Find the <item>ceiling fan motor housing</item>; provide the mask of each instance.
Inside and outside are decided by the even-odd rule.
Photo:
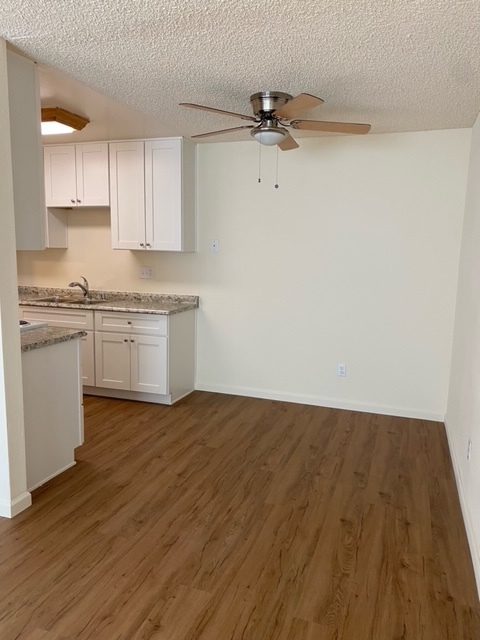
[[[273,91],[267,91],[263,92],[259,92],[251,95],[250,100],[255,116],[262,118],[285,105],[288,101],[292,99],[291,95],[286,93]]]
[[[294,149],[299,146],[285,127],[311,131],[352,134],[367,134],[371,128],[369,124],[328,122],[313,120],[294,119],[299,115],[323,104],[323,100],[311,94],[302,93],[293,98],[290,94],[274,91],[264,91],[251,94],[250,99],[253,112],[253,116],[193,103],[181,103],[182,106],[208,111],[249,121],[251,124],[228,128],[196,135],[192,138],[202,138],[241,130],[250,129],[252,137],[262,144],[270,146],[277,145],[283,151]]]

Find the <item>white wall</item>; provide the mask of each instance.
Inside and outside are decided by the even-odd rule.
[[[11,517],[31,504],[31,496],[26,490],[26,470],[20,339],[19,334],[17,304],[18,298],[15,271],[15,230],[13,206],[13,188],[10,137],[6,56],[6,45],[4,40],[0,38],[0,194],[2,229],[0,235],[0,517]]]
[[[95,288],[196,293],[202,298],[198,315],[197,388],[443,420],[446,404],[460,243],[471,130],[459,130],[359,137],[332,137],[301,139],[299,150],[279,154],[279,190],[275,189],[275,149],[262,148],[263,182],[257,183],[259,145],[249,142],[202,144],[198,150],[198,253],[181,255],[110,250],[108,212],[70,212],[70,249],[18,255],[19,283],[62,286],[84,274]],[[140,265],[155,267],[155,281],[137,279]],[[347,364],[347,378],[339,379],[335,370],[339,361]],[[208,251],[210,239],[220,240],[220,253],[213,254]]]
[[[451,377],[446,423],[461,502],[477,578],[477,583],[480,593],[480,511],[478,502],[480,493],[480,288],[479,283],[480,263],[480,118],[479,116],[473,130],[462,245],[456,309],[454,343],[452,356]],[[467,461],[467,450],[469,439],[472,443],[472,453],[470,462]]]

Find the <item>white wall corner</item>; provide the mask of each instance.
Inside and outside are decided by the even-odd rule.
[[[12,518],[32,505],[32,498],[30,492],[25,492],[19,496],[11,501],[0,500],[0,517],[8,518]]]
[[[26,461],[22,383],[21,348],[18,324],[18,296],[16,274],[16,250],[12,160],[11,155],[6,42],[0,38],[0,200],[2,204],[2,232],[0,236],[0,515],[11,518],[31,504],[31,495],[27,492],[26,475]]]
[[[460,470],[459,460],[454,445],[454,440],[453,435],[448,425],[448,420],[446,416],[445,421],[445,426],[450,454],[452,462],[461,509],[467,535],[477,587],[477,592],[480,601],[480,545],[475,532],[473,525]]]

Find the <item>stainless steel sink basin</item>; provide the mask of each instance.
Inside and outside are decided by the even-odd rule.
[[[75,304],[90,305],[94,304],[105,303],[105,300],[100,299],[88,298],[77,298],[74,300],[70,300],[70,302]]]
[[[34,302],[41,302],[62,303],[77,304],[84,305],[97,304],[105,301],[101,299],[88,298],[84,297],[76,296],[46,296],[44,297],[39,297],[30,299],[27,301]]]

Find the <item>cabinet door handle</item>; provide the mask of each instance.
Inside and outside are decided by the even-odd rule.
[[[151,244],[150,243],[146,243],[146,247],[151,247]]]
[[[124,342],[127,343],[128,341],[128,339],[124,339]]]
[[[131,325],[132,323],[132,321],[127,321],[127,324]]]
[[[143,247],[146,245],[144,243],[140,243],[140,246]]]
[[[81,203],[81,200],[79,199],[77,199],[77,203]]]
[[[74,205],[75,201],[74,199],[73,199],[71,199],[71,203],[73,203]]]
[[[131,343],[135,342],[132,338],[130,341]]]

